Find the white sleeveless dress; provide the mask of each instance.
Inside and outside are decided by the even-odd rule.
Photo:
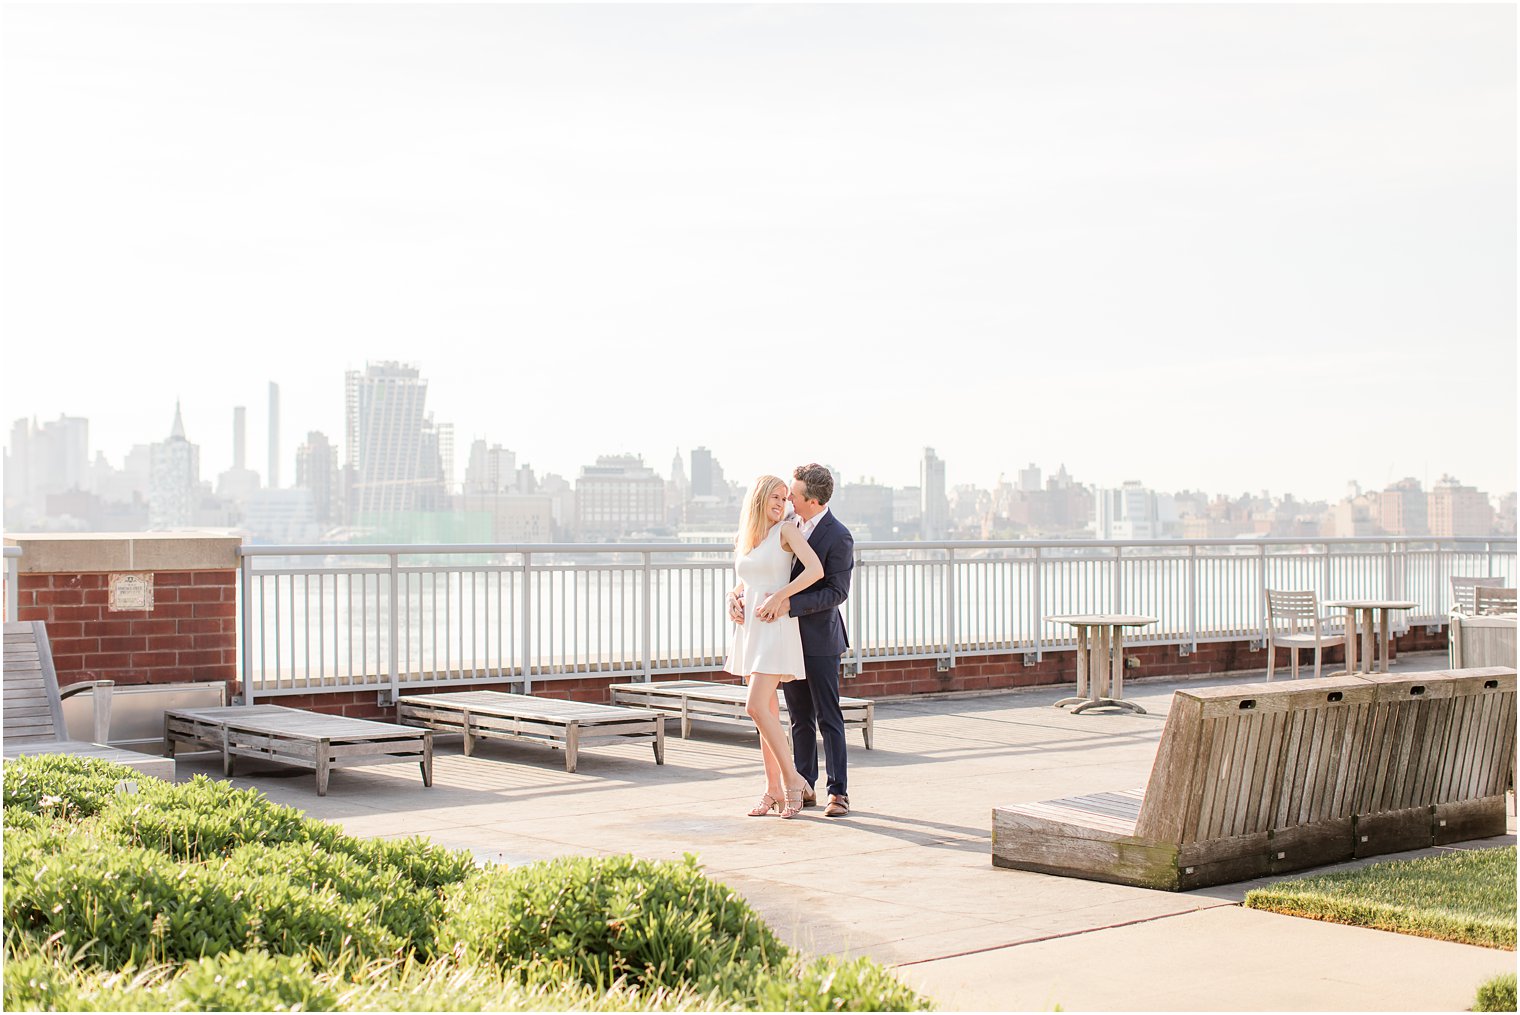
[[[744,589],[744,624],[735,625],[731,650],[724,667],[727,672],[746,678],[755,673],[782,675],[783,681],[806,679],[799,624],[795,617],[783,617],[771,622],[758,620],[754,615],[768,594],[779,590],[790,582],[795,556],[781,545],[781,527],[789,522],[783,521],[774,525],[760,543],[747,554],[736,557],[736,570]]]

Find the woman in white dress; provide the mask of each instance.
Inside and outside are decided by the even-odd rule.
[[[820,560],[797,527],[784,519],[790,486],[778,476],[760,476],[744,505],[736,545],[736,571],[744,591],[745,623],[735,626],[732,647],[724,669],[748,680],[747,711],[759,730],[767,789],[749,815],[764,816],[775,810],[784,818],[794,817],[801,809],[806,782],[795,768],[780,719],[777,692],[781,682],[806,679],[798,619],[779,614],[775,606],[816,582],[824,574]],[[803,563],[802,573],[789,581],[795,557]]]

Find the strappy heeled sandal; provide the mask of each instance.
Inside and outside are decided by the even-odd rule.
[[[784,819],[794,818],[802,811],[803,804],[804,786],[784,789],[785,804],[779,815]]]
[[[761,797],[755,806],[748,812],[748,816],[765,816],[773,810],[780,811],[783,801],[777,799],[767,791]]]

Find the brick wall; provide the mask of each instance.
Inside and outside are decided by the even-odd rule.
[[[227,681],[230,694],[237,678],[236,635],[236,570],[153,571],[154,607],[151,611],[109,611],[106,573],[44,574],[29,573],[18,576],[18,620],[45,621],[60,684],[105,678],[123,684],[211,681]]]
[[[875,699],[929,693],[986,691],[1075,682],[1075,651],[1046,652],[1042,661],[1026,667],[1023,654],[964,657],[950,671],[939,673],[935,660],[868,662],[861,674],[845,678],[841,688],[843,695]],[[1200,676],[1266,669],[1266,650],[1251,650],[1248,641],[1203,644],[1191,655],[1182,656],[1177,646],[1126,646],[1125,655],[1136,663],[1126,667],[1126,679]],[[395,708],[378,705],[380,688],[358,692],[288,695],[259,699],[286,706],[362,718],[395,719]],[[532,690],[536,696],[599,703],[610,702],[609,684],[634,682],[627,674],[560,679],[536,678]],[[1420,627],[1395,640],[1394,657],[1401,651],[1443,650],[1446,646],[1444,628],[1433,636]],[[737,679],[720,672],[703,671],[686,674],[664,674],[659,679],[694,679],[738,683]],[[1338,646],[1324,652],[1325,673],[1343,662],[1343,651]],[[516,684],[468,684],[470,690],[520,691]],[[1313,652],[1300,652],[1300,676],[1313,676]],[[1278,675],[1287,673],[1287,650],[1278,650]],[[407,694],[462,689],[455,686],[443,688],[418,687]]]

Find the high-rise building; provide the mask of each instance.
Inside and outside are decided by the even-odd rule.
[[[856,540],[888,540],[893,538],[893,490],[872,480],[863,480],[856,483],[837,484],[828,507],[849,527]]]
[[[507,492],[517,489],[517,472],[516,453],[497,444],[490,445],[483,439],[477,439],[472,443],[465,473],[464,494],[494,494]]]
[[[943,540],[948,532],[949,506],[946,490],[945,463],[936,454],[933,448],[925,447],[920,469],[920,487],[922,498],[920,521],[921,537],[926,540]]]
[[[1041,479],[1041,471],[1033,462],[1025,468],[1018,471],[1018,490],[1022,492],[1036,492],[1042,490]]]
[[[1443,538],[1490,535],[1493,521],[1493,511],[1487,495],[1473,487],[1460,485],[1459,480],[1444,474],[1428,494],[1427,501],[1428,520],[1430,535]]]
[[[1162,537],[1162,514],[1156,493],[1143,485],[1140,481],[1126,481],[1119,489],[1101,489],[1097,492],[1095,507],[1095,538],[1105,540],[1148,540]]]
[[[1386,534],[1401,536],[1414,536],[1425,535],[1429,532],[1428,517],[1428,498],[1417,479],[1406,478],[1379,492],[1377,502],[1378,526]]]
[[[691,465],[689,485],[689,494],[693,497],[716,497],[726,500],[728,493],[727,483],[721,466],[706,447],[696,447],[691,452]]]
[[[233,433],[233,467],[218,476],[216,496],[230,500],[239,505],[245,505],[260,486],[260,478],[256,472],[246,468],[246,408],[238,405],[234,410]]]
[[[268,440],[268,486],[272,490],[280,487],[279,463],[280,444],[279,433],[280,424],[279,391],[278,384],[271,381],[269,385]]]
[[[351,522],[371,514],[385,514],[417,510],[423,485],[441,479],[442,467],[436,459],[439,447],[436,432],[428,442],[433,461],[425,462],[424,433],[428,423],[425,408],[427,384],[416,367],[395,362],[368,363],[365,370],[346,372],[346,466],[351,474],[346,509]]]
[[[296,486],[310,491],[312,520],[320,527],[332,525],[341,518],[341,487],[336,448],[321,431],[312,431],[307,434],[306,441],[296,449]]]
[[[665,527],[665,482],[636,455],[599,456],[595,465],[583,466],[575,487],[576,518],[579,537],[583,539],[617,538],[632,533]]]
[[[149,447],[149,527],[154,531],[194,525],[200,504],[199,487],[199,447],[187,440],[179,403],[176,408],[170,436],[164,441]]]

